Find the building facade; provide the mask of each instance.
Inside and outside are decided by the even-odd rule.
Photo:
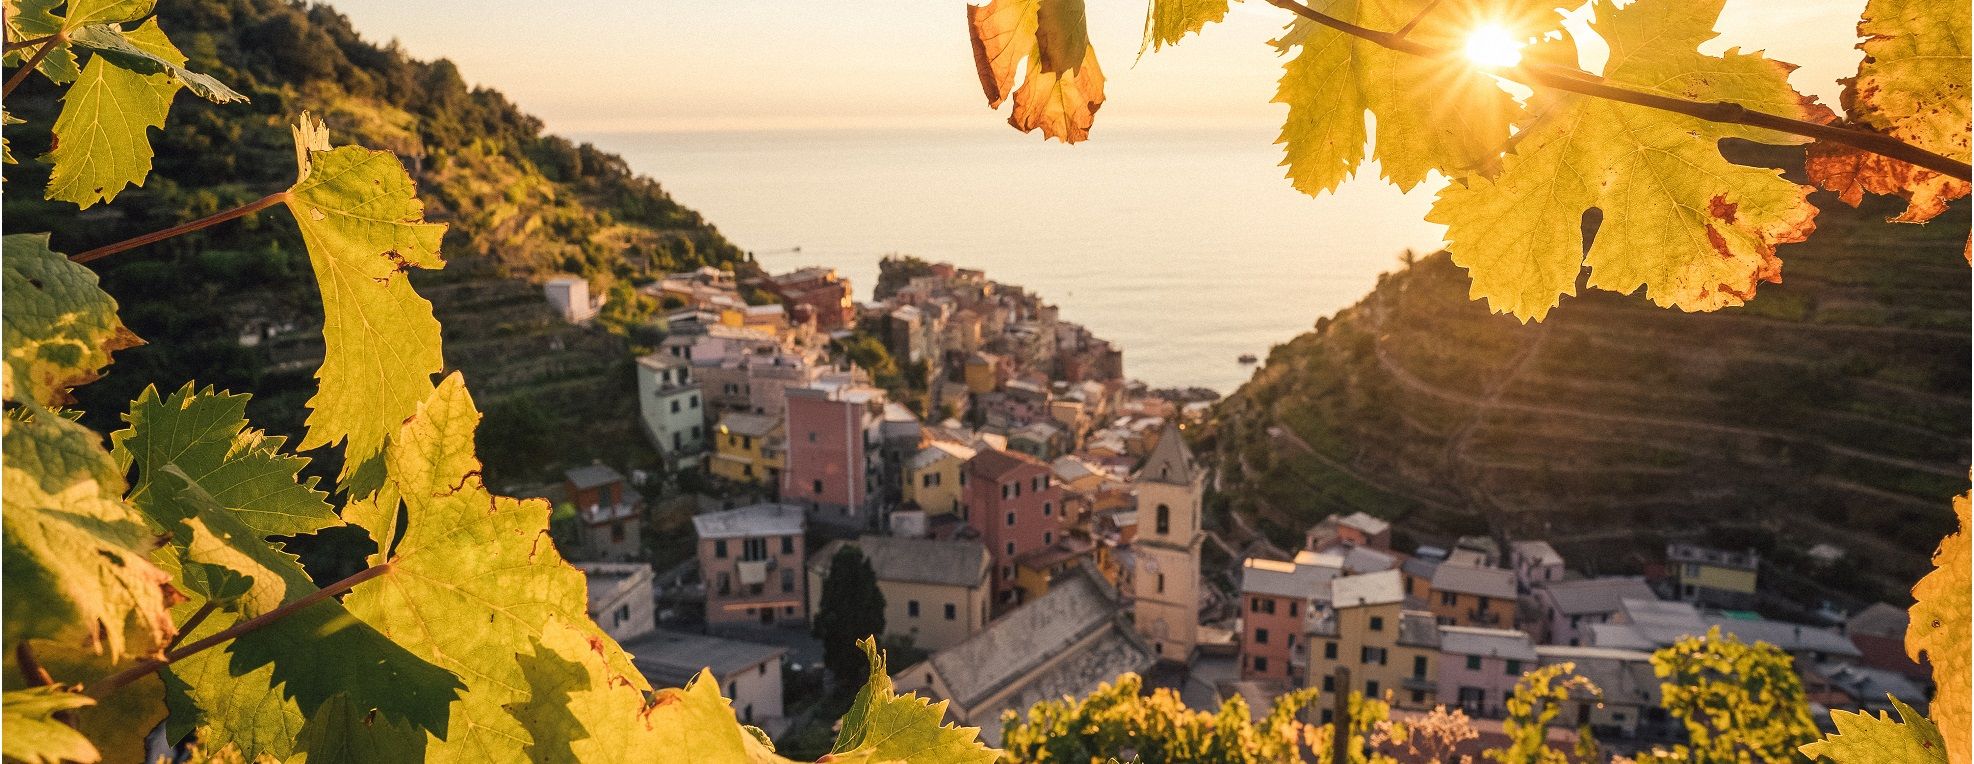
[[[578,556],[598,561],[624,561],[642,558],[643,497],[621,474],[608,466],[593,464],[565,471],[564,490],[577,514],[580,549],[576,551]]]
[[[1430,708],[1437,700],[1438,627],[1431,613],[1406,610],[1403,582],[1397,569],[1342,577],[1331,580],[1331,605],[1310,619],[1306,644],[1307,684],[1328,693],[1360,692],[1367,698],[1391,697],[1393,703],[1404,708]],[[1336,686],[1336,668],[1349,668],[1351,687]]]
[[[1062,492],[1048,466],[1024,455],[991,449],[978,452],[967,464],[962,515],[988,549],[993,565],[994,593],[999,604],[1017,603],[1017,558],[1050,545],[1062,534]]]
[[[883,391],[846,382],[822,382],[806,387],[787,390],[786,450],[781,487],[782,500],[807,507],[813,519],[834,526],[859,529],[875,527],[871,499],[875,465],[870,455],[877,447],[877,430],[884,401]]]
[[[885,635],[927,650],[940,650],[957,644],[984,629],[990,619],[991,591],[990,562],[984,546],[975,540],[950,541],[865,535],[854,542],[869,560],[885,602]],[[822,586],[836,552],[851,541],[834,541],[821,549],[808,566],[810,613],[819,612]]]
[[[702,393],[694,378],[689,360],[654,353],[638,359],[638,385],[640,410],[646,434],[661,452],[671,459],[695,459],[705,448],[706,413],[702,400]]]
[[[1667,567],[1673,581],[1677,598],[1706,606],[1735,609],[1750,608],[1755,604],[1760,560],[1758,552],[1752,549],[1737,552],[1684,543],[1670,543],[1667,548]]]
[[[779,487],[785,447],[782,423],[779,419],[760,415],[729,413],[722,416],[714,431],[714,452],[708,466],[714,476],[728,481]]]
[[[805,518],[801,506],[768,503],[694,516],[693,521],[698,536],[697,557],[706,592],[706,621],[709,627],[738,624],[801,624],[807,621],[807,605],[804,540]]]
[[[935,440],[927,443],[907,459],[901,476],[903,501],[915,505],[929,516],[948,515],[961,515],[967,476],[966,464],[978,453],[975,449],[956,443]]]
[[[1428,606],[1442,624],[1493,628],[1515,626],[1518,599],[1514,573],[1505,569],[1447,562],[1439,565],[1432,571],[1427,602]]]
[[[1132,546],[1136,568],[1131,577],[1134,585],[1133,608],[1136,625],[1162,661],[1189,663],[1198,644],[1200,597],[1200,557],[1204,538],[1201,522],[1206,471],[1194,461],[1178,427],[1168,424],[1153,450],[1132,480],[1138,496],[1139,525]]]
[[[1461,626],[1441,626],[1438,683],[1439,700],[1448,706],[1461,708],[1470,716],[1498,718],[1506,714],[1506,702],[1523,673],[1538,666],[1538,656],[1528,635],[1522,631]]]

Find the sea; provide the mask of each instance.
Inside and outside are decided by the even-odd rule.
[[[832,266],[851,281],[860,300],[869,299],[881,257],[894,252],[984,270],[991,279],[1027,288],[1060,307],[1061,319],[1082,324],[1123,348],[1126,375],[1157,387],[1203,387],[1230,394],[1256,367],[1238,362],[1244,353],[1260,356],[1367,294],[1381,273],[1397,268],[1406,249],[1423,254],[1443,246],[1444,228],[1423,221],[1439,181],[1402,193],[1367,165],[1337,192],[1313,199],[1289,188],[1272,127],[1195,129],[1104,125],[1088,142],[1062,146],[990,122],[977,128],[590,133],[571,136],[624,156],[634,170],[657,179],[681,203],[695,209],[772,273],[809,265]]]

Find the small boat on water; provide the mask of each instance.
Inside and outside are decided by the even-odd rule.
[[[1239,355],[1238,360],[1240,364],[1253,364],[1258,362],[1258,358],[1255,354],[1249,353]]]

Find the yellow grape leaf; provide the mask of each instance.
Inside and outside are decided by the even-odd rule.
[[[1830,716],[1837,732],[1799,748],[1802,754],[1816,761],[1832,761],[1838,764],[1871,764],[1877,762],[1901,762],[1909,764],[1947,764],[1948,760],[1941,733],[1933,722],[1896,697],[1890,697],[1891,701],[1900,718],[1895,720],[1884,714],[1877,715],[1833,709]]]
[[[840,723],[841,728],[832,752],[839,755],[867,753],[877,760],[994,763],[1000,754],[977,741],[978,728],[943,724],[947,701],[932,702],[913,696],[896,694],[883,656],[872,639],[864,638],[858,644],[865,651],[870,673],[866,682]]]
[[[1970,585],[1974,583],[1974,573],[1970,573],[1970,509],[1970,494],[1954,498],[1954,510],[1959,522],[1959,531],[1944,538],[1932,557],[1935,569],[1920,580],[1911,591],[1916,601],[1910,611],[1910,623],[1906,636],[1906,651],[1916,661],[1923,657],[1931,663],[1936,689],[1929,711],[1944,736],[1949,759],[1957,764],[1969,761],[1970,689],[1970,614],[1974,601],[1970,601]]]
[[[78,731],[57,718],[57,714],[94,705],[94,699],[56,686],[44,686],[34,688],[7,691],[0,695],[0,718],[4,718],[5,735],[0,737],[0,752],[9,761],[31,764],[60,764],[65,761],[92,764],[102,759],[94,745]]]
[[[1431,58],[1390,50],[1299,17],[1276,45],[1282,53],[1296,52],[1286,63],[1274,101],[1288,105],[1288,115],[1277,142],[1284,146],[1286,175],[1296,189],[1312,196],[1332,190],[1352,176],[1363,160],[1367,140],[1366,111],[1377,118],[1374,155],[1385,178],[1408,191],[1435,170],[1450,176],[1465,175],[1486,166],[1505,146],[1520,109],[1493,77],[1461,58]],[[1419,18],[1406,39],[1438,49],[1460,50],[1473,29],[1484,24],[1496,26],[1513,39],[1529,39],[1557,25],[1554,3],[1523,0],[1339,0],[1323,6],[1325,14],[1375,30],[1394,31]]]
[[[486,763],[489,751],[517,752],[530,741],[529,732],[508,712],[507,705],[526,700],[527,679],[515,657],[530,652],[552,618],[583,627],[583,637],[604,654],[610,672],[627,680],[633,692],[649,689],[621,648],[587,618],[586,577],[560,557],[548,532],[549,505],[541,500],[525,501],[491,495],[482,482],[473,437],[480,418],[458,373],[446,377],[393,435],[386,453],[390,479],[406,505],[406,524],[387,573],[356,586],[344,603],[348,610],[412,653],[457,675],[467,686],[451,707],[444,737],[427,740],[426,761]]]
[[[141,185],[151,169],[153,154],[148,130],[163,127],[173,98],[185,84],[164,71],[146,75],[114,64],[100,53],[91,57],[62,99],[64,105],[54,124],[54,143],[43,159],[53,163],[45,196],[87,208],[98,202],[112,201],[127,185]],[[182,66],[186,59],[170,42],[152,18],[136,30],[122,34],[124,42],[160,60]]]
[[[1104,102],[1104,78],[1088,36],[1084,0],[991,0],[987,5],[967,7],[968,26],[977,70],[990,107],[998,108],[1012,93],[1013,103],[1009,124],[1024,132],[1040,129],[1044,135],[1070,144],[1087,139],[1096,111]],[[1015,86],[1018,75],[1022,79],[1018,91]]]
[[[662,688],[650,704],[636,687],[644,680],[613,671],[592,635],[559,619],[549,619],[531,651],[520,654],[519,667],[526,681],[527,697],[508,708],[533,739],[527,750],[531,761],[602,761],[618,759],[623,751],[690,751],[695,762],[747,762],[746,734],[710,672],[702,670],[684,689]]]
[[[110,662],[159,650],[174,632],[167,602],[169,576],[149,562],[149,554],[159,543],[140,516],[124,499],[125,479],[96,433],[54,413],[30,404],[27,412],[10,412],[3,424],[0,500],[4,500],[4,632],[9,651],[23,639],[38,639],[103,654]]]
[[[64,4],[65,0],[6,0],[5,27],[7,40],[30,40],[49,36],[63,30],[64,20],[52,12]],[[36,69],[56,84],[65,84],[75,81],[79,73],[75,54],[65,46],[59,46],[47,53]],[[23,47],[4,53],[5,66],[12,67],[22,65],[35,52],[33,47]]]
[[[115,300],[99,288],[96,273],[48,247],[48,234],[13,234],[0,239],[5,300],[0,302],[0,336],[4,336],[5,375],[0,377],[6,400],[31,400],[47,406],[72,401],[70,389],[97,379],[115,351],[143,344],[120,320]]]
[[[1930,151],[1965,162],[1970,157],[1970,20],[1965,4],[1932,0],[1869,0],[1858,28],[1865,54],[1857,77],[1846,81],[1842,104],[1853,122]],[[1970,183],[1923,168],[1839,144],[1820,142],[1812,147],[1806,169],[1815,184],[1838,193],[1844,202],[1857,207],[1864,193],[1900,196],[1908,201],[1908,208],[1893,221],[1922,223],[1945,211],[1947,203],[1970,194]]]
[[[324,356],[301,450],[346,441],[342,476],[346,478],[383,449],[384,441],[432,390],[431,375],[443,369],[440,329],[429,302],[417,294],[407,278],[410,268],[443,268],[439,251],[445,225],[425,222],[422,202],[416,197],[414,183],[394,154],[351,146],[329,148],[326,128],[320,120],[305,114],[296,127],[298,181],[287,193],[286,203],[298,222],[322,298],[324,313]]]
[[[1442,190],[1427,219],[1445,225],[1452,259],[1472,274],[1471,296],[1524,321],[1542,319],[1563,295],[1573,295],[1582,265],[1590,265],[1589,286],[1629,294],[1643,286],[1653,303],[1697,312],[1738,305],[1753,297],[1758,282],[1781,280],[1776,245],[1803,240],[1814,227],[1815,208],[1806,201],[1810,188],[1783,179],[1779,170],[1737,165],[1722,157],[1718,144],[1727,137],[1774,144],[1802,143],[1802,139],[1765,130],[1713,122],[1600,98],[1545,92],[1538,94],[1537,116],[1525,123],[1497,175],[1469,177]],[[1639,0],[1621,8],[1597,2],[1592,29],[1611,47],[1604,80],[1633,89],[1705,101],[1727,101],[1772,114],[1803,119],[1819,118],[1820,112],[1786,83],[1790,65],[1730,49],[1716,58],[1695,51],[1710,38],[1724,0]],[[1591,208],[1602,211],[1602,220],[1586,253],[1581,220]],[[1531,54],[1574,59],[1566,43],[1551,41]]]
[[[1200,31],[1206,24],[1221,21],[1229,10],[1229,0],[1152,0],[1148,8],[1144,41],[1141,52],[1147,47],[1156,50],[1164,46],[1177,44],[1185,35]]]

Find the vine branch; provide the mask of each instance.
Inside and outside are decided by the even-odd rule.
[[[4,52],[10,53],[19,49],[39,45],[54,39],[56,35],[48,35],[46,36],[31,38],[24,40],[6,42],[4,46]]]
[[[99,700],[105,698],[116,690],[157,671],[175,662],[278,621],[298,611],[345,592],[363,582],[380,576],[390,571],[393,564],[385,562],[364,570],[261,615],[238,623],[226,629],[182,647],[167,650],[161,659],[150,659],[91,684],[84,694]]]
[[[287,201],[290,193],[282,191],[241,206],[182,224],[93,249],[71,256],[71,260],[78,263],[87,263],[114,254],[201,229],[248,215],[271,206]]]
[[[34,71],[47,55],[67,41],[64,32],[40,38],[35,51],[21,66],[17,72],[5,82],[4,86],[0,88],[0,98],[4,98],[25,80],[30,73]],[[22,41],[18,46],[34,45],[36,41]],[[8,52],[16,49],[17,45],[7,45]]]
[[[1754,110],[1732,102],[1694,100],[1635,90],[1611,84],[1599,77],[1575,68],[1524,62],[1518,66],[1491,70],[1496,75],[1525,85],[1549,88],[1686,115],[1707,121],[1747,125],[1842,144],[1924,168],[1961,180],[1974,180],[1974,170],[1969,164],[1926,150],[1884,134],[1784,117]],[[1428,58],[1449,58],[1458,54],[1414,41],[1404,36],[1363,27],[1323,13],[1295,0],[1266,0],[1270,3],[1311,21],[1391,50]]]

